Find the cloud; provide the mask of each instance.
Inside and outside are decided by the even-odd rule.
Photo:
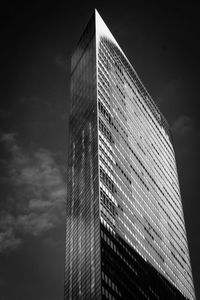
[[[179,116],[173,123],[171,127],[173,132],[178,135],[180,136],[184,136],[188,134],[192,131],[194,126],[193,121],[189,116],[183,115],[181,116]]]
[[[39,149],[33,153],[20,146],[17,140],[17,136],[12,133],[1,135],[0,142],[4,144],[8,157],[4,163],[6,167],[6,172],[1,179],[1,184],[6,184],[8,188],[0,205],[0,252],[15,248],[20,245],[23,239],[26,235],[39,236],[61,224],[64,222],[65,215],[66,185],[64,179],[64,172],[63,167],[56,162],[56,156],[46,149]]]

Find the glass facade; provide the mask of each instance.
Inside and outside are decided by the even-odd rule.
[[[65,299],[195,299],[189,255],[174,151],[169,127],[165,119],[152,100],[130,63],[96,10],[95,13],[84,32],[72,58],[71,85],[70,138],[68,165],[68,188],[66,234],[65,288]]]
[[[99,213],[99,190],[98,167],[98,157],[97,114],[96,93],[97,89],[96,78],[96,65],[94,19],[92,19],[88,25],[76,49],[72,58],[71,69],[71,97],[69,129],[70,138],[69,143],[68,176],[68,195],[66,221],[66,244],[65,267],[65,299],[100,299],[101,293],[100,232]]]

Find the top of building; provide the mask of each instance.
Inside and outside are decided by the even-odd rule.
[[[99,41],[104,38],[105,39],[112,45],[116,53],[119,57],[121,61],[122,61],[128,72],[134,80],[135,83],[146,104],[147,104],[150,110],[155,117],[159,124],[162,126],[170,140],[172,143],[172,137],[169,125],[167,121],[153,100],[140,79],[137,73],[116,40],[110,31],[100,15],[97,10],[98,9],[95,9],[94,16],[95,16],[96,38],[97,46],[99,42]]]

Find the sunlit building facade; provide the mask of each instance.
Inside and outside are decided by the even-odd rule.
[[[65,299],[169,299],[195,299],[191,268],[184,221],[175,157],[169,126],[139,78],[134,69],[96,10],[83,33],[73,55],[71,63],[71,96],[69,130],[68,183],[67,215],[66,220],[65,290]]]

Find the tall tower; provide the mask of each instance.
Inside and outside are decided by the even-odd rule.
[[[132,66],[96,10],[80,39],[71,61],[71,96],[69,130],[68,183],[68,190],[66,224],[65,287],[65,299],[162,299],[195,299],[191,269],[174,151],[168,124],[142,83]]]

